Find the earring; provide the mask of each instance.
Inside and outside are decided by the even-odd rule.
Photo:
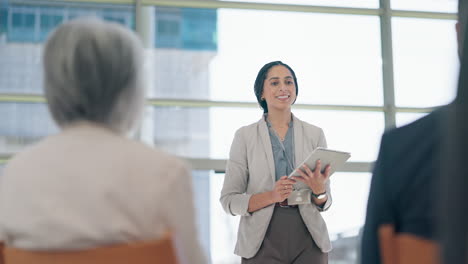
[[[265,98],[263,97],[260,98],[262,99],[260,100],[265,101]]]

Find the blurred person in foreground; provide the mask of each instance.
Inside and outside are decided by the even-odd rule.
[[[382,259],[381,245],[379,241],[379,228],[383,225],[389,225],[393,226],[397,234],[409,234],[423,241],[434,244],[438,250],[440,243],[440,235],[438,231],[438,218],[443,216],[437,205],[441,202],[442,193],[439,182],[439,175],[449,181],[453,177],[452,173],[441,173],[442,166],[446,119],[453,106],[453,103],[436,110],[430,114],[406,126],[388,131],[383,135],[379,154],[373,174],[362,241],[361,254],[362,264],[372,264],[381,263]],[[461,55],[468,11],[466,0],[459,0],[459,11],[458,21],[456,25],[459,53]],[[426,252],[420,255],[421,259],[428,258],[435,262],[439,262],[439,252]],[[444,204],[443,207],[450,208],[451,204]]]
[[[255,97],[264,111],[259,121],[238,129],[232,143],[220,200],[224,209],[228,214],[241,216],[235,253],[242,257],[242,263],[269,264],[323,264],[328,263],[328,252],[332,249],[327,228],[321,213],[329,208],[332,202],[330,186],[330,165],[323,166],[318,162],[315,170],[311,171],[306,165],[298,170],[299,176],[288,177],[304,159],[311,152],[318,147],[327,147],[323,129],[298,119],[291,111],[291,105],[295,102],[298,92],[297,78],[291,67],[279,60],[265,64],[259,71],[254,86]],[[311,194],[303,198],[304,203],[297,205],[286,199],[300,192]]]
[[[143,49],[136,35],[120,25],[89,18],[71,21],[58,27],[45,44],[43,58],[45,95],[51,115],[61,129],[60,133],[49,136],[15,156],[8,163],[0,180],[0,239],[8,246],[22,249],[52,251],[57,250],[81,250],[102,246],[158,239],[168,230],[172,232],[179,261],[186,264],[205,264],[206,260],[202,253],[196,233],[190,172],[182,162],[169,155],[129,138],[139,124],[144,106],[145,91],[143,83]]]
[[[442,126],[444,130],[444,138],[442,151],[442,168],[440,172],[440,182],[441,198],[438,203],[439,221],[439,231],[441,243],[442,255],[443,263],[448,264],[454,263],[461,264],[468,263],[468,175],[467,171],[468,159],[468,58],[468,41],[460,42],[467,34],[468,28],[466,24],[468,17],[467,5],[466,0],[460,0],[458,31],[460,39],[459,42],[464,45],[459,49],[462,56],[458,87],[457,97],[447,112],[446,117]]]

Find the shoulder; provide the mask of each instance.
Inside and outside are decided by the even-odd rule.
[[[162,150],[139,141],[117,135],[96,130],[87,129],[85,132],[80,131],[64,132],[46,138],[36,144],[31,146],[14,156],[8,163],[6,167],[9,171],[14,170],[24,170],[32,168],[41,167],[41,164],[56,165],[61,167],[66,166],[74,167],[79,162],[83,162],[90,167],[95,166],[100,163],[112,162],[115,163],[114,169],[129,169],[141,170],[141,175],[146,174],[151,175],[167,173],[171,175],[182,170],[186,170],[188,166],[180,159]]]
[[[407,125],[387,131],[382,137],[379,155],[376,166],[376,168],[380,168],[382,174],[386,172],[387,168],[391,168],[394,172],[398,171],[405,175],[408,173],[415,174],[432,163],[432,159],[440,141],[440,137],[439,124],[441,111],[437,110],[432,113]]]
[[[392,142],[397,141],[401,143],[414,141],[415,140],[421,141],[422,140],[432,139],[433,137],[438,135],[438,122],[440,121],[440,117],[443,112],[444,108],[441,108],[411,123],[404,126],[398,128],[392,129],[384,133],[382,140],[384,142]]]
[[[32,167],[32,165],[37,163],[41,163],[41,160],[46,159],[50,157],[49,153],[52,152],[56,145],[55,140],[58,135],[53,135],[45,138],[33,144],[27,146],[21,151],[14,155],[6,164],[4,172],[9,171],[20,169],[24,169],[28,166],[24,166],[27,164]]]
[[[121,151],[125,153],[120,154],[124,159],[120,159],[125,163],[122,166],[126,169],[134,171],[139,175],[134,176],[140,179],[150,185],[155,182],[159,184],[162,180],[168,186],[183,184],[191,180],[190,167],[188,163],[183,159],[155,146],[152,146],[142,142],[130,139],[125,139],[126,142],[122,145]]]
[[[309,134],[319,134],[323,133],[323,129],[315,125],[309,123],[305,121],[303,121],[295,116],[293,116],[294,124],[294,129],[301,128]]]

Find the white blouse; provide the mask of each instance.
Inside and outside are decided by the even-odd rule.
[[[81,123],[66,129],[57,135],[51,136],[14,157],[6,166],[0,179],[0,238],[9,246],[27,249],[45,250],[62,249],[83,249],[112,244],[157,239],[167,230],[171,230],[175,237],[177,253],[181,263],[201,264],[207,262],[202,252],[196,231],[191,176],[186,166],[178,159],[141,143],[125,138],[106,129],[89,123]]]

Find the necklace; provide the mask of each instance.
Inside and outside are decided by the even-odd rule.
[[[282,143],[283,141],[284,143],[285,137],[280,137],[278,134],[278,137]]]
[[[284,142],[287,132],[282,138],[277,131],[272,127],[274,132],[278,138],[281,142]]]
[[[282,138],[279,133],[277,131],[273,126],[270,121],[267,114],[264,115],[265,120],[268,124],[268,127],[273,130],[274,133],[279,140],[280,142],[284,142],[286,136],[289,129],[289,125],[288,125],[284,127],[278,127],[281,128],[285,128],[286,130],[286,132]],[[292,123],[292,120],[291,121]]]

